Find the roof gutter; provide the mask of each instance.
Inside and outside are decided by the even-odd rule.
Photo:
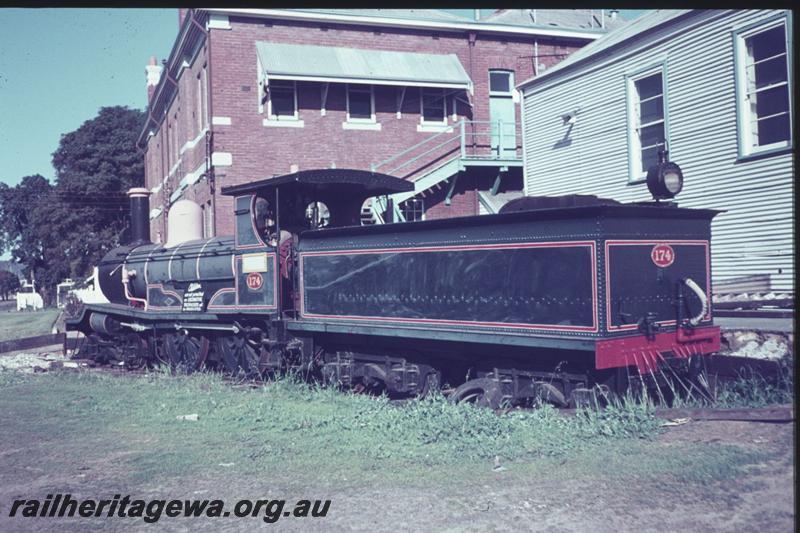
[[[457,32],[468,31],[522,35],[531,35],[590,40],[595,40],[604,35],[605,31],[601,29],[593,30],[564,29],[545,27],[528,27],[467,21],[461,22],[451,22],[424,20],[416,20],[382,17],[321,13],[282,9],[218,8],[206,8],[201,10],[216,14],[248,17],[335,23],[336,22],[357,25],[380,26]]]

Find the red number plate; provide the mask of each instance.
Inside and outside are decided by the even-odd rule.
[[[263,283],[263,276],[259,273],[248,273],[246,280],[247,285],[250,290],[258,290],[262,287]]]
[[[673,264],[675,257],[675,253],[671,246],[664,244],[660,244],[653,247],[651,251],[651,258],[654,264],[662,268],[666,268]]]

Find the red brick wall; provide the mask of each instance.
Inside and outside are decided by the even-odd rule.
[[[179,77],[177,95],[169,107],[162,125],[148,141],[145,150],[145,186],[151,190],[161,184],[165,176],[169,178],[159,191],[151,196],[150,203],[151,209],[159,207],[164,211],[170,194],[177,189],[181,180],[189,173],[194,173],[206,160],[206,143],[202,132],[210,126],[210,115],[207,109],[205,116],[205,125],[201,124],[201,109],[198,102],[198,78],[207,67],[207,47],[202,48],[193,62]],[[207,181],[203,180],[186,190],[183,197],[193,200],[202,205],[210,198]],[[163,242],[166,232],[166,223],[163,211],[161,216],[151,221],[151,239],[157,241],[160,233]]]
[[[319,23],[262,20],[230,17],[231,30],[212,29],[208,49],[211,77],[212,116],[231,118],[231,125],[213,125],[214,151],[232,154],[232,166],[216,168],[217,188],[288,173],[293,164],[302,169],[335,167],[369,169],[371,164],[381,162],[435,134],[416,131],[420,121],[418,88],[407,88],[401,119],[396,118],[396,87],[375,87],[375,109],[382,131],[343,130],[342,123],[346,120],[344,84],[330,84],[325,117],[320,114],[321,94],[319,83],[298,83],[299,118],[304,121],[304,128],[266,127],[261,123],[267,112],[259,113],[256,42],[261,41],[442,54],[455,53],[474,83],[473,107],[460,106],[458,119],[489,120],[488,70],[497,68],[514,70],[517,83],[532,76],[533,38],[495,37],[478,34],[471,55],[468,33],[435,33],[428,31],[381,28],[379,32],[364,26],[329,25],[325,30]],[[158,164],[159,143],[164,150],[164,133],[172,123],[180,146],[194,137],[187,113],[195,104],[194,90],[197,62],[181,78],[180,98],[173,103],[168,114],[169,119],[148,145],[148,175],[164,177],[165,169]],[[464,179],[457,187],[449,206],[433,197],[426,204],[428,218],[477,214],[477,198]],[[580,43],[539,39],[540,63],[551,65],[561,59],[552,55],[561,52],[570,53],[580,47]],[[233,226],[230,199],[217,197],[216,230],[218,234],[231,233]],[[202,147],[198,146],[184,157],[171,190],[186,172],[193,171]],[[445,161],[458,150],[459,144],[454,141],[429,159],[431,166]],[[183,196],[201,202],[208,200],[208,187],[204,180]],[[401,177],[414,168],[410,166],[392,173]],[[147,180],[149,188],[159,183],[156,177]],[[151,205],[160,205],[160,195],[154,195]],[[448,123],[453,125],[452,110],[448,104]],[[517,103],[517,126],[519,130],[519,107]],[[390,171],[391,164],[377,170]]]

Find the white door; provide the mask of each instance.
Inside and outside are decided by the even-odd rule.
[[[500,158],[512,158],[516,156],[516,106],[513,98],[514,84],[514,72],[505,70],[489,70],[489,79],[490,110],[491,130],[491,145],[493,156]]]

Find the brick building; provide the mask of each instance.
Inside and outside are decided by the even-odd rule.
[[[501,10],[482,20],[470,20],[436,10],[181,9],[179,33],[168,59],[159,64],[153,57],[147,67],[148,119],[138,141],[145,154],[146,185],[151,191],[151,235],[165,242],[168,206],[182,197],[193,200],[203,207],[206,236],[232,232],[231,199],[219,195],[220,188],[302,169],[338,167],[372,170],[415,180],[415,191],[395,199],[394,220],[432,218],[495,212],[504,201],[523,191],[519,97],[514,83],[536,75],[623,22],[612,12],[581,10]],[[379,223],[386,215],[385,204],[366,207],[366,213]]]

